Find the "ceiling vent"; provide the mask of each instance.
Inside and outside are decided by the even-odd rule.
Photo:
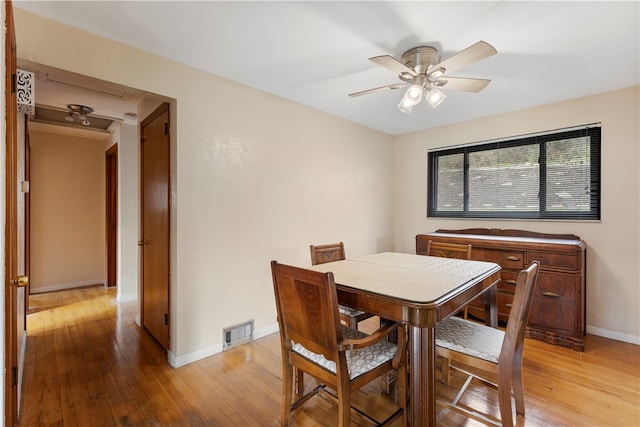
[[[119,125],[121,121],[116,119],[98,116],[93,114],[88,115],[89,121],[89,125],[83,125],[79,120],[67,121],[68,110],[51,107],[35,105],[35,114],[29,117],[32,122],[68,127],[105,133],[112,133]]]

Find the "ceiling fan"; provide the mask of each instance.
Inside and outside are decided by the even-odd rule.
[[[401,112],[410,113],[413,107],[421,102],[423,95],[432,107],[436,108],[446,97],[438,88],[474,92],[479,92],[487,86],[491,80],[483,79],[455,77],[450,77],[448,74],[498,53],[494,47],[483,41],[479,41],[441,62],[440,54],[437,49],[431,46],[419,46],[406,51],[399,60],[387,55],[373,57],[369,60],[397,74],[401,82],[349,94],[352,98],[385,90],[392,90],[409,86],[398,106]]]

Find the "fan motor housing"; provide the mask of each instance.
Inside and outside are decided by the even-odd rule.
[[[420,46],[411,49],[403,53],[401,60],[407,67],[413,70],[418,74],[425,74],[430,66],[440,63],[440,55],[436,48],[429,46]]]

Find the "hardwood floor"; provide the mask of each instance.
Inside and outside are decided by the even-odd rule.
[[[115,304],[115,290],[96,287],[31,296],[20,426],[278,426],[281,385],[281,365],[278,333],[176,369],[169,367],[164,350],[143,330],[135,326],[136,303]],[[580,353],[532,340],[525,343],[524,368],[527,417],[518,419],[519,426],[640,426],[640,346],[588,335],[586,341],[586,352]],[[295,426],[335,426],[337,418],[337,407],[327,396],[319,395],[306,403],[291,416]],[[376,381],[353,397],[356,404],[377,415],[390,411],[393,405],[389,396],[380,393],[381,385]],[[466,399],[471,405],[498,413],[495,392],[479,384],[473,384]],[[480,424],[440,408],[437,422],[442,426],[475,426]],[[369,422],[354,412],[352,425],[369,426]],[[438,394],[449,395],[456,392],[438,383]],[[454,377],[451,385],[459,384],[462,379]]]

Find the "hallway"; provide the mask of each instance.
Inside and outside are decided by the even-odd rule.
[[[281,375],[277,340],[269,340],[269,351],[263,351],[261,341],[226,352],[220,357],[213,357],[176,369],[169,367],[164,350],[143,330],[134,323],[137,303],[133,302],[118,305],[115,300],[115,290],[95,286],[72,290],[30,296],[31,309],[28,318],[28,335],[23,392],[21,426],[132,426],[273,425],[278,416]]]

